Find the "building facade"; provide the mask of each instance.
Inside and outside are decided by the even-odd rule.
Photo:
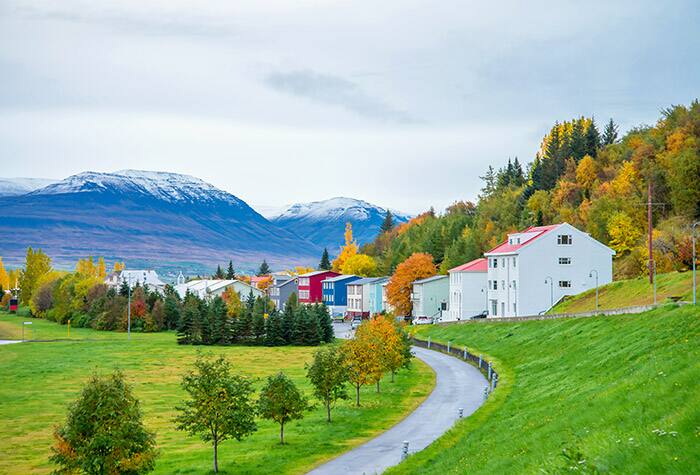
[[[273,278],[273,282],[267,290],[269,298],[272,300],[276,308],[281,311],[283,309],[292,293],[297,293],[297,279],[287,275],[286,278],[277,276],[277,278]]]
[[[441,320],[443,312],[447,313],[448,308],[449,290],[449,276],[439,275],[419,280],[413,282],[411,298],[412,304],[412,318],[425,317]]]
[[[339,317],[344,316],[347,306],[347,284],[360,279],[360,276],[350,275],[339,275],[322,281],[322,288],[323,302],[328,308],[332,317]]]
[[[547,226],[533,227],[517,233],[511,233],[503,243],[484,254],[488,261],[487,283],[488,295],[488,312],[490,317],[506,317],[535,315],[545,312],[566,295],[574,295],[595,287],[597,278],[598,286],[612,282],[612,259],[615,252],[589,235],[566,223]]]
[[[449,270],[449,311],[444,314],[442,321],[454,321],[465,320],[477,315],[486,310],[488,305],[487,300],[488,296],[487,285],[488,259],[480,258]]]
[[[137,285],[147,287],[152,290],[162,290],[166,284],[162,281],[161,281],[155,270],[124,270],[110,273],[105,279],[104,283],[111,288],[119,288],[125,282],[132,288]]]
[[[347,308],[346,315],[350,317],[359,316],[363,318],[368,318],[371,312],[370,305],[370,298],[371,296],[370,285],[382,279],[383,278],[363,278],[349,283],[346,287],[347,289]]]
[[[203,299],[210,299],[221,295],[229,288],[233,288],[239,295],[242,301],[246,300],[252,292],[254,298],[265,296],[264,292],[244,282],[233,279],[199,279],[176,285],[175,289],[182,298],[189,292],[194,294]]]
[[[370,316],[378,314],[387,311],[383,292],[384,286],[388,281],[388,277],[379,277],[367,285],[367,290],[369,294],[369,308]]]
[[[331,271],[315,271],[305,274],[299,275],[297,279],[298,293],[298,298],[300,303],[308,304],[313,303],[318,303],[322,301],[322,281],[339,275],[341,274]]]

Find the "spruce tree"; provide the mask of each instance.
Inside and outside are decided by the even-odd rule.
[[[594,118],[592,117],[591,122],[586,131],[585,139],[586,145],[586,154],[594,158],[597,156],[597,152],[601,145],[600,135],[595,122]]]
[[[291,339],[292,344],[297,345],[303,345],[306,343],[305,336],[305,327],[307,323],[308,312],[305,305],[299,305],[294,309],[293,314],[293,325]]]
[[[268,275],[271,273],[271,269],[265,259],[261,264],[257,274],[259,276]]]
[[[283,313],[281,317],[281,331],[282,337],[287,345],[293,344],[294,342],[295,315],[296,305],[290,305],[288,302],[284,309]]]
[[[392,214],[390,210],[387,210],[386,215],[380,229],[382,233],[391,231],[394,227],[393,215]]]
[[[217,268],[215,273],[213,277],[215,279],[222,279],[224,278],[224,274],[223,270],[220,265],[217,265]]]
[[[324,249],[321,260],[319,265],[319,269],[322,270],[331,270],[332,266],[330,261],[329,254],[327,248],[324,248]]]
[[[282,346],[286,344],[282,331],[282,315],[277,310],[273,310],[266,319],[265,332],[265,344],[268,346]]]
[[[612,118],[611,118],[605,127],[602,138],[602,143],[605,145],[609,145],[613,144],[617,141],[618,135],[618,126],[614,122]]]
[[[185,307],[181,313],[180,316],[177,327],[177,344],[191,344],[192,342],[193,311],[191,307]]]
[[[266,324],[265,317],[261,313],[256,313],[253,317],[252,325],[253,331],[253,336],[255,344],[262,345],[265,341],[265,336]]]
[[[226,275],[226,279],[227,279],[231,280],[236,278],[235,271],[231,260],[230,259],[228,266],[227,272]]]
[[[235,323],[235,332],[237,340],[242,343],[248,343],[252,334],[252,322],[253,318],[252,313],[247,307],[243,309],[242,313]]]
[[[573,124],[570,142],[571,157],[573,157],[577,163],[579,161],[587,154],[587,147],[586,138],[584,134],[583,118],[575,120]]]
[[[208,319],[210,323],[211,332],[210,333],[210,344],[223,344],[227,343],[227,334],[226,321],[227,319],[225,303],[222,298],[217,296],[212,301],[209,305],[208,312]]]
[[[484,186],[481,190],[481,194],[483,197],[487,197],[494,193],[496,189],[496,175],[492,166],[489,164],[486,174],[478,178],[482,179],[485,183]]]
[[[318,323],[319,331],[319,335],[322,342],[329,343],[333,341],[334,337],[334,332],[332,320],[330,313],[326,305],[321,303],[315,305],[315,311]]]

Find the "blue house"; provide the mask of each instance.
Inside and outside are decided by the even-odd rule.
[[[360,279],[360,277],[353,275],[340,275],[335,277],[329,278],[322,281],[322,302],[328,307],[332,317],[342,317],[345,313],[347,305],[347,293],[346,288],[347,284]]]
[[[369,308],[370,316],[386,311],[383,295],[383,288],[390,278],[386,277],[380,277],[368,284],[369,296]]]

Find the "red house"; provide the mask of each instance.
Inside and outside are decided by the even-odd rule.
[[[322,301],[322,281],[326,279],[338,276],[341,274],[331,271],[315,271],[298,276],[298,299],[300,303],[314,303]]]

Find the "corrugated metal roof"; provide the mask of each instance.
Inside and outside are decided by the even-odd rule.
[[[502,243],[484,254],[497,254],[514,252],[526,246],[534,241],[538,238],[559,227],[561,223],[559,224],[527,228],[527,229],[518,233],[512,233],[510,234],[531,233],[539,233],[521,244],[510,244],[508,238]]]
[[[448,278],[448,276],[444,275],[437,275],[435,276],[429,277],[427,278],[414,281],[413,284],[421,284]]]
[[[488,259],[484,258],[479,258],[469,262],[456,267],[449,270],[449,272],[488,272]]]

